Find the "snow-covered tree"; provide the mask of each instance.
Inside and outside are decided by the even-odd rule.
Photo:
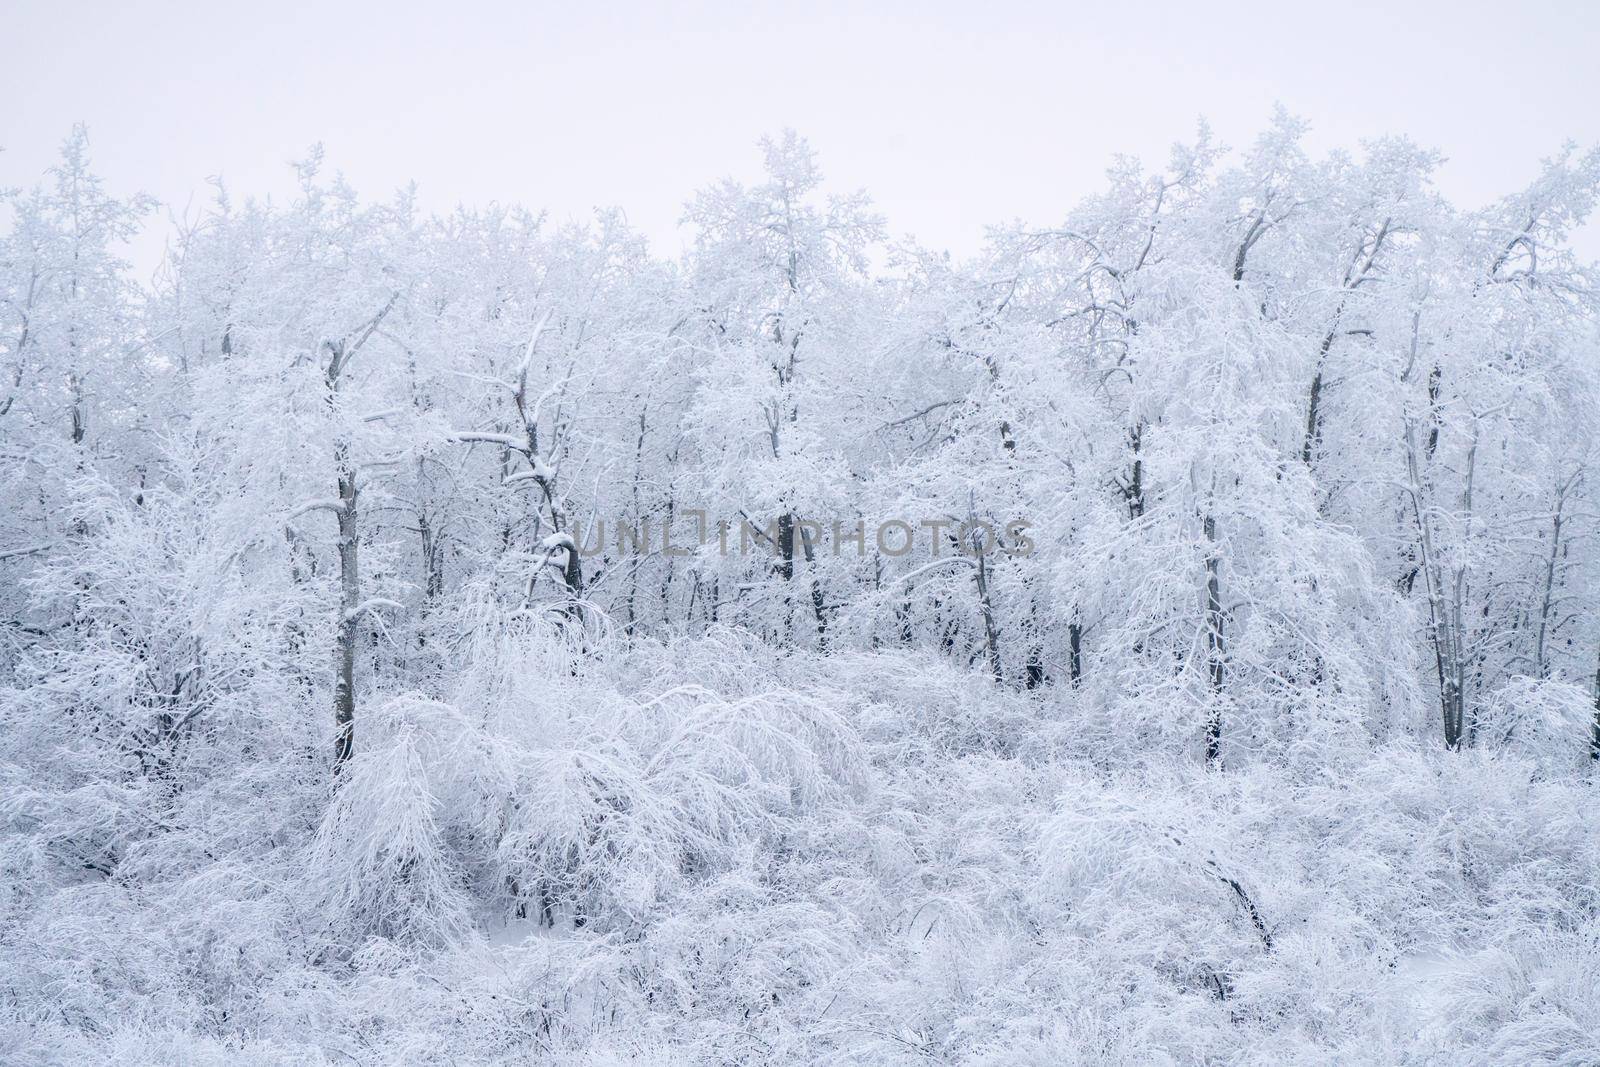
[[[762,142],[763,177],[710,185],[688,204],[689,251],[663,258],[613,208],[564,226],[512,206],[427,215],[412,189],[369,203],[310,153],[288,202],[236,198],[226,187],[175,232],[160,272],[140,284],[118,256],[149,204],[112,196],[93,175],[81,130],[36,191],[8,194],[0,267],[0,1054],[5,1062],[1182,1062],[1592,1062],[1600,905],[1600,538],[1594,409],[1600,398],[1600,275],[1569,247],[1600,190],[1600,155],[1564,148],[1527,189],[1472,211],[1450,204],[1432,183],[1439,156],[1399,137],[1317,156],[1304,122],[1281,111],[1239,152],[1201,128],[1158,169],[1118,158],[1100,191],[1048,220],[998,226],[969,262],[892,239],[863,194],[829,196],[814,151],[793,132]]]

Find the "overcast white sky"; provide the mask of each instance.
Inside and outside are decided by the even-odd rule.
[[[1156,161],[1204,115],[1227,144],[1245,144],[1278,100],[1313,123],[1318,149],[1385,132],[1405,133],[1450,157],[1441,184],[1460,203],[1479,203],[1526,182],[1565,139],[1600,142],[1600,2],[1526,0],[1365,3],[1226,2],[783,4],[726,1],[667,5],[491,2],[274,3],[0,0],[8,44],[0,72],[0,185],[34,183],[73,121],[89,123],[95,160],[115,191],[146,190],[180,211],[210,175],[223,175],[236,195],[286,192],[291,161],[317,140],[363,194],[381,196],[414,178],[428,207],[510,200],[572,218],[597,205],[620,205],[663,253],[678,250],[680,209],[695,188],[720,175],[754,176],[759,135],[791,125],[811,139],[834,186],[868,188],[895,229],[960,254],[975,250],[986,222],[1058,220],[1078,197],[1098,187],[1113,152],[1131,152]],[[1600,230],[1591,224],[1580,246],[1600,257]]]

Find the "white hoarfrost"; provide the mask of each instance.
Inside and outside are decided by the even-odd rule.
[[[815,152],[793,133],[764,141],[760,178],[712,183],[688,205],[685,254],[661,260],[615,210],[569,226],[506,207],[426,217],[409,195],[369,204],[310,157],[288,202],[219,199],[181,224],[155,282],[137,285],[117,254],[150,205],[113,198],[94,178],[81,130],[35,190],[9,193],[0,278],[0,1063],[822,1064],[1600,1063],[1600,480],[1594,476],[1600,274],[1568,248],[1600,185],[1600,154],[1563,150],[1528,188],[1478,209],[1453,207],[1432,184],[1439,156],[1399,138],[1313,158],[1302,122],[1279,112],[1251,145],[1225,153],[1203,128],[1156,171],[1119,159],[1101,193],[1040,224],[1000,226],[966,263],[895,240],[863,194],[827,195]]]

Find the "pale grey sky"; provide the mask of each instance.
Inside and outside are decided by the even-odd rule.
[[[1405,133],[1450,157],[1440,184],[1459,203],[1478,203],[1525,183],[1565,139],[1600,142],[1600,2],[1527,0],[1316,4],[1236,2],[770,4],[729,0],[674,5],[482,2],[273,3],[2,0],[9,44],[0,72],[0,185],[32,184],[74,121],[87,121],[97,165],[115,191],[147,190],[180,211],[191,196],[202,202],[207,175],[222,174],[236,195],[287,191],[288,162],[317,140],[362,193],[381,197],[413,178],[427,207],[512,200],[568,219],[599,205],[620,205],[663,253],[678,250],[680,209],[695,188],[722,174],[754,175],[759,135],[792,125],[812,141],[834,186],[868,188],[895,230],[962,254],[977,248],[984,224],[1016,218],[1055,222],[1078,197],[1097,188],[1114,152],[1157,160],[1204,115],[1225,142],[1241,146],[1265,123],[1275,99],[1312,122],[1316,149],[1383,133]],[[1600,232],[1591,224],[1580,246],[1600,256]]]

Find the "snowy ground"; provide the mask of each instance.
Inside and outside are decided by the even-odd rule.
[[[48,843],[14,835],[6,850],[5,1061],[62,1063],[519,1062],[552,1054],[560,1062],[1100,1063],[1237,1062],[1594,1063],[1600,1056],[1600,930],[1594,919],[1600,835],[1593,781],[1550,780],[1528,763],[1393,744],[1284,770],[1209,771],[1179,761],[1098,759],[1074,737],[1137,737],[1138,723],[1087,724],[1103,712],[1063,694],[1018,695],[922,654],[786,655],[729,637],[624,653],[518,690],[480,689],[477,707],[397,699],[347,786],[349,822],[316,824],[321,784],[279,790],[250,827],[205,825],[206,813],[253,782],[212,783],[202,796],[174,798],[169,830],[141,843],[141,881],[84,876],[62,885],[40,879]],[[508,857],[485,850],[484,825],[506,821],[501,838],[562,839],[569,885],[552,926],[514,915],[504,895]],[[11,780],[7,804],[13,813],[40,799]],[[563,744],[539,743],[559,721]]]

